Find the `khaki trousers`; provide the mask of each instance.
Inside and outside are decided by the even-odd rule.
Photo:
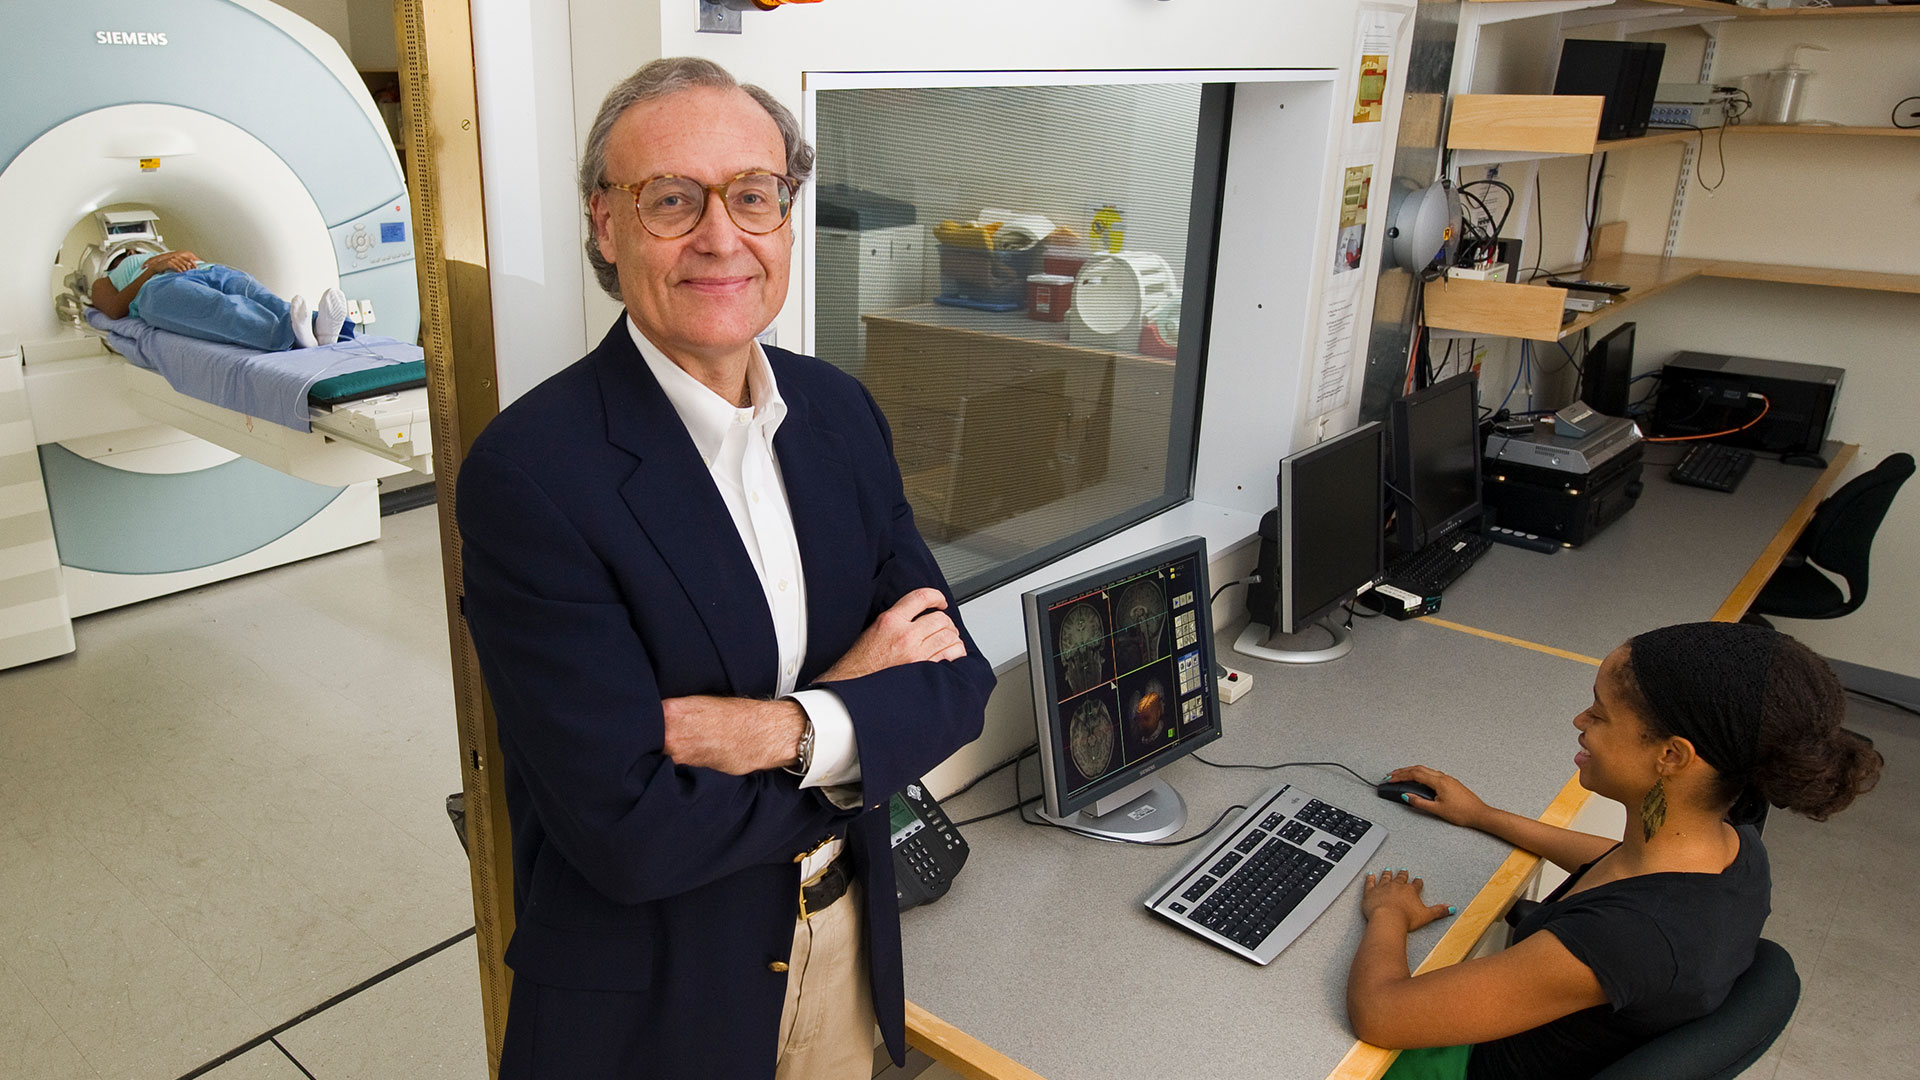
[[[876,1029],[870,989],[867,952],[862,932],[864,886],[855,880],[842,898],[809,920],[797,920],[780,1027],[776,1080],[868,1080],[872,1077]]]

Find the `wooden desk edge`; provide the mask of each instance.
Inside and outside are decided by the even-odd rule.
[[[909,1000],[905,1003],[907,1040],[909,1044],[966,1080],[1044,1080],[1039,1075],[936,1016]]]
[[[1798,538],[1817,509],[1859,449],[1856,444],[1841,444],[1830,462],[1761,553],[1750,566],[1729,595],[1712,616],[1712,621],[1736,621],[1740,620]]]

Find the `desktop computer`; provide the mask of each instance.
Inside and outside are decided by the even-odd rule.
[[[1671,359],[1663,370],[1651,426],[1660,436],[1713,437],[1714,441],[1758,451],[1817,458],[1829,433],[1845,371],[1839,367],[1684,351]],[[1766,413],[1760,414],[1761,403],[1752,394],[1764,395]]]
[[[1144,840],[1170,835],[1186,822],[1185,803],[1176,791],[1153,773],[1221,737],[1205,542],[1188,538],[1026,594],[1023,598],[1043,781],[1044,817],[1096,837]]]
[[[1261,519],[1258,581],[1248,587],[1247,606],[1250,622],[1233,646],[1237,653],[1279,662],[1312,663],[1337,659],[1351,650],[1350,634],[1330,615],[1380,578],[1384,565],[1384,519],[1382,497],[1384,453],[1382,424],[1370,423],[1281,460],[1277,475],[1278,505]]]

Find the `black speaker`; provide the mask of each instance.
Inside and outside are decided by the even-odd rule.
[[[1664,43],[1570,39],[1565,42],[1553,93],[1564,95],[1597,95],[1605,98],[1598,135],[1601,139],[1627,138],[1645,135],[1658,87],[1665,48]]]

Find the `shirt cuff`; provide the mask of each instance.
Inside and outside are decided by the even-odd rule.
[[[819,787],[834,805],[846,809],[860,805],[862,798],[860,787],[861,773],[852,718],[844,703],[833,690],[814,689],[797,692],[789,696],[803,709],[814,728],[814,743],[811,767],[800,782],[800,788]]]

